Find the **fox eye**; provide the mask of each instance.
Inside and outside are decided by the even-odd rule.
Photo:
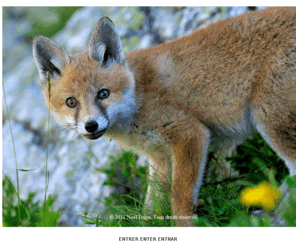
[[[66,101],[66,105],[71,108],[75,108],[77,105],[77,100],[75,98],[71,97],[69,97]]]
[[[110,93],[110,91],[106,89],[103,89],[99,91],[98,94],[98,98],[101,99],[105,99],[109,97]]]

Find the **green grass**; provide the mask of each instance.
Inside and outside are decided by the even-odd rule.
[[[53,36],[64,28],[68,20],[76,10],[82,7],[28,7],[28,19],[33,26],[33,28],[26,35],[31,38],[38,34],[44,35],[48,37],[52,37]]]
[[[111,157],[110,162],[107,168],[99,169],[97,170],[105,173],[108,177],[103,185],[113,186],[114,190],[110,197],[105,198],[103,202],[107,208],[106,212],[99,215],[88,216],[84,214],[85,223],[104,226],[121,227],[140,227],[171,226],[173,221],[165,218],[167,216],[172,216],[170,208],[169,195],[163,192],[161,186],[157,181],[153,181],[153,186],[158,190],[162,196],[162,200],[157,196],[152,196],[154,207],[152,208],[147,208],[144,213],[143,208],[144,202],[148,185],[147,177],[148,175],[148,167],[137,166],[136,164],[138,157],[134,152],[125,151],[115,156]]]
[[[90,214],[87,211],[80,215],[84,225],[88,224],[92,224],[96,226],[115,227],[170,227],[174,225],[169,199],[169,194],[165,192],[158,181],[153,181],[152,185],[161,194],[152,196],[153,203],[153,207],[147,208],[144,213],[144,201],[148,183],[147,178],[147,167],[137,166],[136,164],[138,156],[132,152],[124,151],[123,152],[111,158],[108,167],[98,170],[107,174],[107,179],[104,184],[114,188],[112,195],[104,200],[107,210],[98,214]],[[201,188],[199,197],[200,203],[195,212],[199,218],[193,220],[195,226],[210,227],[245,226],[271,226],[272,216],[272,212],[266,211],[264,216],[260,217],[252,215],[252,211],[263,208],[257,207],[252,207],[248,208],[241,204],[239,199],[242,190],[249,185],[256,185],[263,174],[259,172],[258,181],[254,180],[254,176],[250,176],[250,181],[247,174],[243,179],[228,179],[217,181],[213,177]],[[21,222],[22,226],[44,226],[43,211],[43,204],[33,202],[35,194],[31,193],[26,201],[21,200]],[[17,226],[17,209],[15,191],[6,177],[3,182],[3,220],[5,226]],[[285,182],[289,185],[291,192],[291,197],[280,213],[286,222],[286,226],[296,226],[296,220],[295,212],[296,204],[296,178],[287,178]],[[52,206],[55,199],[49,196],[47,200],[46,221],[45,226],[59,226],[58,219],[60,216],[60,211],[53,211]],[[265,179],[269,180],[268,176],[272,176],[273,172],[267,170]],[[257,141],[259,136],[256,136],[252,141]],[[30,215],[28,219],[28,212]]]
[[[240,195],[243,189],[247,187],[252,187],[265,180],[274,185],[282,183],[287,175],[287,170],[283,163],[267,145],[259,135],[255,135],[254,138],[250,139],[238,147],[236,154],[226,159],[232,163],[232,168],[239,172],[239,177],[230,177],[218,180],[214,175],[210,175],[210,180],[206,182],[200,190],[199,199],[200,203],[194,212],[198,217],[193,219],[195,226],[217,227],[238,226],[272,226],[271,222],[273,218],[273,211],[266,211],[264,217],[253,216],[254,211],[262,208],[257,206],[247,207],[241,204],[240,199]],[[169,196],[162,188],[160,184],[154,181],[152,184],[159,194],[152,197],[153,202],[153,206],[144,210],[144,201],[146,190],[148,185],[147,176],[147,168],[139,167],[136,165],[137,157],[133,152],[124,152],[111,158],[109,167],[100,170],[107,174],[108,178],[104,185],[108,185],[114,187],[114,192],[109,198],[105,198],[104,202],[107,208],[106,212],[99,215],[88,216],[84,216],[85,223],[94,224],[98,226],[115,227],[161,227],[174,226],[170,205]],[[285,182],[288,182],[291,190],[291,198],[286,207],[280,211],[281,216],[285,219],[287,226],[295,226],[296,220],[295,216],[293,212],[296,208],[296,182],[295,178],[287,178]],[[208,160],[210,166],[216,165],[212,159]]]
[[[62,226],[58,222],[61,215],[60,210],[54,210],[53,205],[57,198],[49,195],[45,206],[38,201],[35,201],[36,194],[32,192],[29,193],[27,199],[19,199],[19,203],[21,204],[19,210],[18,204],[17,197],[13,186],[9,178],[6,175],[2,182],[2,212],[3,226],[8,227],[16,227],[20,225],[24,227],[34,227],[45,226],[49,227]],[[46,212],[46,216],[44,218],[44,211]],[[17,216],[19,212],[20,216]]]
[[[21,8],[21,12],[25,19],[31,26],[24,34],[24,30],[18,30],[24,35],[32,39],[35,35],[40,34],[44,35],[48,37],[52,37],[53,36],[64,28],[67,22],[74,12],[82,7],[74,7],[3,7],[3,16],[4,20],[8,18],[13,18],[8,16],[11,10],[16,10],[17,13]]]
[[[122,195],[129,195],[124,199],[124,203],[128,205],[134,204],[135,200],[139,200],[140,201],[144,199],[147,187],[146,179],[147,175],[147,167],[137,166],[136,163],[138,157],[135,153],[131,152],[124,151],[116,156],[111,156],[108,167],[99,169],[96,170],[106,174],[108,178],[102,185],[108,185],[114,187],[114,192],[111,197],[106,199],[107,206],[114,204],[122,204]]]

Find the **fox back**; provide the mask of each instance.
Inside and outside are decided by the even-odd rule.
[[[232,144],[241,142],[257,130],[285,162],[292,176],[296,173],[296,8],[271,8],[220,21],[185,37],[143,50],[137,50],[125,55],[120,38],[112,22],[108,17],[104,17],[98,22],[90,39],[88,50],[68,55],[63,48],[49,38],[39,35],[34,38],[33,51],[35,59],[44,88],[45,101],[51,112],[59,123],[92,140],[96,139],[104,135],[116,140],[126,146],[131,147],[150,158],[150,177],[158,177],[171,195],[172,210],[178,217],[175,224],[183,226],[192,226],[191,220],[180,216],[193,216],[192,209],[196,204],[206,159],[209,143],[213,144],[216,149],[229,148]],[[151,205],[151,187],[148,187],[145,205]],[[167,178],[172,174],[172,187],[168,187]],[[50,79],[51,87],[50,95],[47,86],[47,75]]]

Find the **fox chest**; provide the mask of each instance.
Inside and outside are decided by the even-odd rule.
[[[108,138],[113,138],[118,142],[125,147],[130,148],[132,148],[139,151],[144,154],[149,154],[150,152],[154,152],[160,150],[167,152],[166,151],[165,149],[169,149],[169,148],[165,140],[156,131],[147,129],[140,129],[136,127],[133,127],[133,129],[129,131],[122,131],[114,132],[111,134],[106,134]]]

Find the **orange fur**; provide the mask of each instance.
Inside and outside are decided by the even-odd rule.
[[[58,58],[52,58],[61,74],[51,72],[57,82],[53,82],[51,106],[56,115],[57,120],[62,121],[68,116],[73,120],[78,116],[75,123],[84,125],[87,120],[101,118],[102,112],[94,100],[100,88],[106,87],[110,92],[110,97],[99,102],[106,112],[114,105],[121,106],[125,114],[125,108],[134,110],[121,122],[124,126],[127,119],[132,119],[123,127],[115,127],[108,125],[105,135],[150,157],[152,163],[160,174],[162,182],[166,185],[166,177],[172,173],[171,203],[174,214],[180,216],[193,216],[192,211],[202,177],[208,145],[211,141],[217,149],[230,146],[231,142],[243,141],[252,131],[258,130],[271,146],[285,161],[292,175],[296,175],[296,111],[295,107],[296,69],[296,8],[269,8],[220,21],[185,37],[147,49],[134,51],[124,56],[121,44],[111,21],[105,17],[99,22],[90,41],[89,50],[70,57],[71,62],[66,62],[65,54],[61,51]],[[80,106],[79,115],[76,109],[67,108],[64,101],[69,97],[76,97]],[[177,225],[192,226],[191,219],[176,219]],[[42,39],[40,46],[52,46],[54,50],[59,48],[46,39]],[[34,56],[38,67],[42,67],[38,53],[37,47]],[[107,41],[114,49],[107,50]],[[112,110],[112,114],[118,114],[115,106]],[[46,88],[43,93],[48,98]],[[64,63],[57,63],[61,58]],[[148,195],[146,204],[150,203]],[[37,39],[34,48],[39,43]],[[108,55],[113,58],[108,60]],[[152,176],[156,171],[151,171]],[[127,96],[126,92],[132,93]]]

